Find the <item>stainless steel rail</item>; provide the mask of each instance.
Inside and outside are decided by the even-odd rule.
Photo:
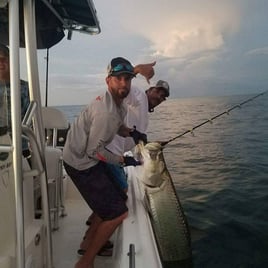
[[[30,126],[32,122],[32,118],[34,117],[34,114],[36,110],[37,105],[36,101],[31,101],[28,107],[22,122],[22,125],[25,125]]]
[[[22,146],[21,135],[21,113],[20,96],[16,93],[19,92],[19,78],[20,77],[19,70],[19,1],[9,1],[9,36],[10,64],[10,76],[11,108],[12,139],[13,157],[13,162],[15,201],[16,229],[16,244],[15,248],[16,254],[16,264],[15,264],[17,268],[25,268],[25,251],[24,247],[25,241],[24,232],[23,209],[23,188],[22,171],[21,150]]]
[[[135,268],[135,253],[136,255],[135,250],[135,246],[134,244],[130,244],[129,247],[129,254],[128,252],[129,260],[129,268]]]
[[[53,267],[52,243],[51,226],[50,211],[49,207],[48,192],[48,186],[46,172],[46,168],[44,151],[40,150],[37,139],[32,129],[28,126],[22,126],[23,134],[25,134],[29,139],[31,146],[32,154],[31,158],[32,162],[33,170],[34,173],[39,174],[41,185],[42,202],[42,206],[44,222],[46,230],[46,240],[47,250],[49,250],[46,257],[47,259],[47,266],[48,268]]]

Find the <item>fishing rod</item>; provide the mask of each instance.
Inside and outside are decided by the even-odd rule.
[[[212,123],[212,121],[221,116],[225,114],[229,115],[229,113],[233,110],[237,108],[241,108],[242,106],[243,105],[257,98],[258,97],[263,95],[268,92],[268,91],[265,91],[255,96],[248,99],[247,99],[239,104],[237,104],[227,110],[216,115],[210,119],[208,119],[205,121],[195,126],[191,129],[187,130],[180,134],[172,138],[165,142],[161,142],[161,144],[163,147],[167,145],[169,143],[183,136],[188,133],[192,133],[193,135],[193,131],[198,128],[208,123]]]

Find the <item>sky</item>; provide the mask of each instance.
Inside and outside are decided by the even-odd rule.
[[[107,65],[112,58],[120,56],[124,57],[131,61],[133,65],[156,61],[155,74],[151,81],[151,85],[155,84],[159,79],[165,80],[170,84],[171,98],[179,98],[201,96],[219,96],[258,93],[268,89],[268,0],[148,0],[144,1],[114,0],[111,4],[107,4],[107,0],[95,0],[94,3],[100,23],[101,31],[100,35],[93,35],[74,33],[71,41],[66,38],[49,50],[48,81],[48,105],[67,105],[86,104],[97,95],[106,90],[105,78]],[[38,51],[40,79],[43,100],[45,95],[46,50]],[[150,86],[140,75],[131,83],[145,90]]]

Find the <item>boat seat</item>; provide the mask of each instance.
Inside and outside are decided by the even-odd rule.
[[[49,146],[46,146],[45,150],[46,168],[46,173],[48,184],[48,188],[49,200],[50,210],[52,214],[52,230],[57,230],[59,227],[58,221],[59,217],[60,210],[65,208],[64,207],[63,201],[62,194],[63,196],[62,189],[63,174],[62,169],[63,169],[62,158],[62,152],[60,149]]]
[[[43,122],[46,133],[46,144],[50,146],[62,148],[65,142],[66,137],[68,129],[69,129],[69,123],[66,117],[63,112],[54,107],[42,107],[42,112]],[[58,134],[60,133],[61,135]]]
[[[59,214],[64,217],[65,213],[64,199],[63,186],[63,181],[65,177],[63,173],[62,150],[62,146],[58,146],[58,143],[64,144],[68,128],[69,128],[69,123],[66,117],[63,112],[54,107],[42,107],[42,111],[43,123],[47,136],[46,141],[45,153],[46,165],[46,170],[49,188],[50,208],[53,216],[52,229],[58,229],[58,220]],[[66,130],[65,136],[58,136],[58,130]]]
[[[65,210],[63,194],[62,190],[63,186],[62,187],[64,177],[63,175],[62,150],[58,148],[55,148],[51,146],[45,146],[45,163],[46,175],[48,186],[48,192],[49,204],[51,215],[51,224],[52,230],[57,230],[59,227],[59,216],[65,216]],[[35,179],[34,182],[34,196],[35,212],[37,219],[42,215],[41,192],[41,186],[39,180]]]

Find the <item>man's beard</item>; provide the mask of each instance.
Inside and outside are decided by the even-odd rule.
[[[118,97],[122,99],[126,98],[129,93],[129,90],[125,89],[121,90],[119,90],[118,93]]]

